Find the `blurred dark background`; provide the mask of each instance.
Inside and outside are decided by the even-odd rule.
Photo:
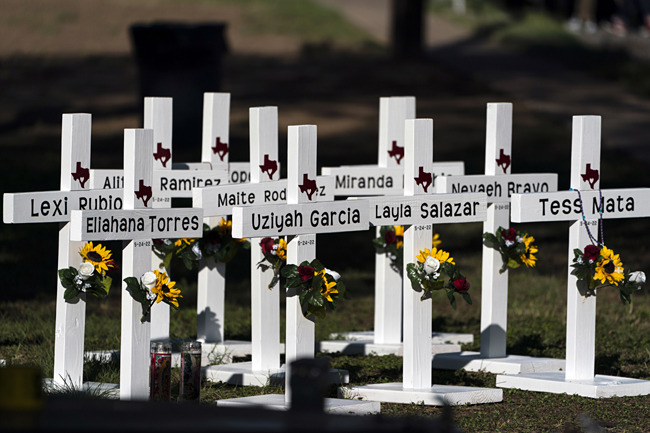
[[[141,126],[142,96],[174,96],[174,161],[200,161],[201,96],[204,91],[231,92],[231,162],[248,160],[248,107],[274,104],[279,107],[281,161],[286,168],[286,129],[293,124],[318,124],[319,166],[376,163],[379,96],[416,95],[418,116],[435,118],[435,160],[463,160],[468,174],[483,173],[485,112],[487,102],[514,102],[513,172],[559,172],[561,188],[567,188],[572,114],[599,114],[603,116],[602,187],[644,186],[648,185],[650,89],[649,48],[643,11],[626,18],[613,0],[594,0],[586,19],[576,2],[565,0],[275,0],[3,0],[0,9],[0,144],[5,159],[0,182],[2,193],[59,189],[61,113],[92,112],[92,168],[119,168],[122,164],[123,129]],[[6,286],[2,298],[53,296],[56,264],[56,224],[1,226],[0,265]],[[354,269],[371,276],[374,264],[370,233],[319,236],[319,256],[337,269]],[[557,223],[534,228],[548,246],[540,256],[541,271],[566,272],[566,227]],[[636,268],[647,262],[646,221],[608,224],[609,237],[625,239],[616,248],[636,252],[627,260]],[[446,248],[479,254],[481,225],[439,227]],[[247,258],[227,270],[232,279],[248,279]],[[624,32],[617,31],[618,17],[624,18]]]

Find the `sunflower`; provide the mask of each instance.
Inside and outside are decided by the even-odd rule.
[[[174,242],[174,246],[178,248],[185,244],[188,245],[189,245],[195,240],[191,238],[180,238],[182,239],[178,239]]]
[[[79,253],[82,257],[84,262],[89,262],[94,266],[98,273],[104,275],[111,268],[115,266],[113,261],[110,259],[112,254],[110,250],[107,249],[100,244],[94,247],[92,242],[87,242],[80,251]]]
[[[404,232],[404,228],[402,225],[393,226],[393,228],[395,233],[396,241],[396,248],[399,249],[401,248],[403,244]]]
[[[437,259],[441,263],[448,262],[452,264],[455,264],[453,259],[448,252],[445,251],[440,249],[440,250],[434,247],[430,253],[430,257],[431,256]]]
[[[222,218],[220,222],[217,227],[217,229],[218,233],[222,236],[226,234],[227,233],[231,233],[232,229],[232,221]]]
[[[435,249],[436,248],[443,242],[440,240],[440,236],[438,233],[434,233],[432,240],[432,245]]]
[[[331,294],[337,294],[339,290],[335,289],[336,281],[328,282],[325,276],[325,269],[319,272],[314,272],[315,277],[320,275],[323,280],[324,284],[320,288],[321,295],[330,302],[333,302],[333,299],[331,298]]]
[[[170,303],[176,307],[180,306],[177,298],[182,297],[180,289],[173,288],[177,282],[170,281],[169,276],[164,272],[160,272],[158,269],[153,271],[157,278],[156,285],[151,290],[152,293],[157,294],[157,298],[155,302],[158,303],[165,299]]]
[[[537,259],[534,254],[538,252],[537,246],[531,244],[536,240],[532,236],[524,235],[522,240],[526,247],[525,253],[520,256],[522,263],[529,267],[534,267]]]
[[[415,258],[421,263],[426,262],[427,257],[430,256],[436,259],[441,263],[448,262],[452,264],[455,264],[454,260],[449,253],[445,251],[440,249],[440,250],[434,247],[431,251],[427,247],[419,253]]]
[[[287,254],[286,256],[287,250],[287,244],[285,239],[283,238],[279,238],[278,247],[276,250],[276,256],[282,260],[286,260],[287,258]]]
[[[614,254],[613,250],[606,248],[608,247],[603,246],[600,252],[602,259],[597,263],[595,271],[594,280],[600,280],[602,284],[609,283],[618,286],[618,283],[624,280],[625,276],[622,263],[618,254]]]

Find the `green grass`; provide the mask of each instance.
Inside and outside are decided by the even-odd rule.
[[[524,432],[529,431],[561,431],[569,426],[578,427],[583,414],[608,427],[609,431],[647,431],[650,427],[650,396],[596,400],[572,396],[504,390],[504,401],[498,404],[457,407],[453,409],[454,420],[460,428],[470,431]],[[554,275],[546,275],[537,268],[511,272],[509,294],[508,353],[563,358],[565,349],[565,278],[560,270]],[[614,290],[599,292],[595,367],[598,374],[650,379],[650,298],[646,289],[639,293],[631,307],[622,305]],[[38,365],[47,377],[52,375],[54,324],[54,300],[41,298],[0,302],[0,355],[11,365]],[[317,323],[316,334],[320,340],[332,332],[372,328],[373,301],[371,273],[358,271],[342,273],[350,290],[350,296],[333,315]],[[475,342],[464,349],[479,349],[480,297],[479,255],[455,254],[456,261],[472,282],[474,305],[459,304],[457,311],[452,310],[443,296],[435,297],[432,318],[434,328],[452,332],[474,333]],[[87,309],[86,348],[90,350],[119,348],[119,291],[114,289],[106,300],[90,299]],[[328,354],[332,367],[348,369],[352,385],[401,381],[402,359],[396,356],[348,356]],[[226,333],[228,338],[250,339],[250,312],[247,277],[231,266],[231,274],[238,277],[228,279]],[[196,331],[194,302],[196,297],[195,277],[176,266],[185,295],[181,310],[172,313],[171,338],[192,339]],[[202,401],[206,403],[232,397],[282,392],[281,386],[243,387],[205,383],[202,389]],[[434,383],[489,387],[495,387],[495,374],[434,370]],[[113,382],[120,381],[118,364],[86,362],[84,372],[86,380]],[[391,416],[440,416],[441,408],[412,405],[382,404],[382,413]],[[178,396],[179,371],[175,368],[172,379],[172,395]],[[328,394],[334,398],[337,390],[333,386]]]
[[[371,47],[375,45],[369,35],[348,22],[336,11],[320,5],[310,0],[198,0],[202,2],[217,5],[235,5],[241,9],[244,20],[243,27],[244,32],[253,35],[267,34],[284,35],[298,37],[306,44],[315,44],[329,43],[341,46]],[[189,0],[180,0],[187,3]]]

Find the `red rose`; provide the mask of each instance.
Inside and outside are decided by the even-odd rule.
[[[395,231],[391,230],[387,230],[385,233],[384,238],[386,245],[390,245],[396,243],[396,236]]]
[[[587,245],[584,250],[584,257],[586,261],[590,261],[591,262],[595,261],[600,254],[600,249],[598,246],[592,245]]]
[[[299,266],[298,268],[298,272],[300,277],[303,281],[307,281],[308,280],[314,276],[314,268],[309,266]]]
[[[275,243],[273,239],[269,237],[266,237],[261,240],[260,245],[263,253],[266,254],[272,252],[274,247]]]
[[[465,293],[469,290],[470,286],[469,282],[464,278],[460,278],[453,281],[453,284],[455,288],[455,291],[459,293]]]
[[[517,233],[515,229],[514,228],[510,228],[506,230],[505,229],[501,231],[501,234],[505,241],[515,242],[516,241]]]

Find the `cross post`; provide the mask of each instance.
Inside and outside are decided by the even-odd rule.
[[[600,190],[600,160],[601,116],[573,116],[570,186],[572,190],[552,193],[514,194],[512,198],[512,221],[517,222],[550,221],[570,221],[567,285],[566,372],[531,373],[516,375],[497,375],[497,386],[546,392],[575,394],[595,398],[650,394],[650,381],[594,374],[595,344],[596,296],[590,296],[572,273],[571,263],[574,249],[582,250],[592,242],[587,231],[597,232],[600,216],[605,219],[649,217],[650,213],[650,188]]]

